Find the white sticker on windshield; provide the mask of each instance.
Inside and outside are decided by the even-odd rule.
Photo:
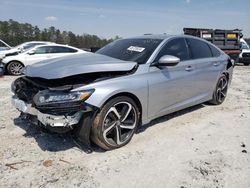
[[[143,52],[145,49],[146,48],[134,46],[130,46],[127,50],[137,52]]]

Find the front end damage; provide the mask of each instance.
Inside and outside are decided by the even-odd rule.
[[[65,83],[70,81],[66,79],[70,79],[74,85],[63,85],[63,80],[47,80],[35,78],[23,77],[16,79],[13,83],[11,88],[14,95],[12,97],[12,104],[21,112],[21,116],[33,124],[37,125],[46,129],[52,132],[61,133],[65,133],[71,131],[75,134],[78,139],[87,147],[87,151],[91,151],[89,136],[93,119],[98,111],[98,108],[86,103],[85,101],[91,94],[93,90],[75,94],[70,91],[77,86],[86,84],[86,82],[81,84],[75,80],[75,82],[70,78],[65,79]],[[80,98],[77,98],[79,94]],[[83,93],[85,95],[80,95]],[[50,86],[55,85],[52,87]],[[70,96],[67,98],[65,97]]]
[[[139,65],[135,62],[128,62],[98,54],[86,53],[87,54],[76,55],[63,58],[57,58],[40,62],[26,67],[24,71],[25,76],[16,79],[12,84],[12,91],[14,95],[12,98],[13,105],[20,111],[22,116],[33,123],[43,127],[53,132],[63,133],[71,131],[75,133],[76,136],[89,150],[90,146],[90,133],[93,120],[99,108],[85,102],[95,91],[96,87],[89,90],[80,90],[77,88],[83,88],[83,86],[113,78],[123,76],[134,73]]]

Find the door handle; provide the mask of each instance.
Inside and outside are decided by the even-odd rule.
[[[219,66],[220,64],[220,62],[214,62],[213,65],[215,66]]]
[[[192,66],[188,66],[184,69],[187,71],[192,71],[193,69],[193,67]]]

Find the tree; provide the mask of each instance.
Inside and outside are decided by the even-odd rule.
[[[24,42],[35,40],[50,41],[63,44],[66,44],[81,48],[100,47],[101,47],[113,41],[114,39],[102,39],[95,35],[86,34],[78,35],[77,35],[70,31],[61,31],[53,26],[52,26],[48,28],[44,28],[42,31],[38,26],[34,26],[28,23],[20,23],[11,19],[8,21],[0,21],[0,38],[11,45],[14,46]],[[114,38],[119,40],[119,36],[117,36]]]

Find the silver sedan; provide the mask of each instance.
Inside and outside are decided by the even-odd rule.
[[[138,127],[146,124],[158,117],[195,105],[209,101],[213,104],[221,104],[226,98],[228,87],[232,78],[233,65],[229,57],[214,45],[204,40],[190,36],[149,35],[138,37],[118,40],[102,48],[94,54],[90,53],[45,61],[26,67],[24,71],[25,76],[18,78],[12,85],[13,96],[12,101],[16,108],[31,121],[55,132],[63,132],[72,131],[82,143],[90,147],[90,140],[105,150],[115,149],[126,145],[131,139]]]

